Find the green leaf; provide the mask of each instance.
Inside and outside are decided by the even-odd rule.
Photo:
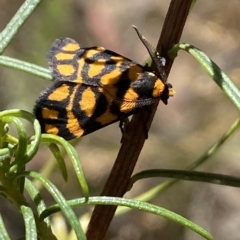
[[[26,131],[26,130],[23,124],[18,118],[14,117],[9,117],[3,117],[3,121],[7,123],[13,123],[15,126],[17,130],[18,136],[18,143],[17,150],[15,154],[16,163],[17,162],[22,162],[24,159],[25,154],[26,154],[28,142]],[[24,162],[21,164],[24,165]]]
[[[46,209],[46,205],[40,194],[40,192],[38,190],[30,180],[26,178],[25,181],[25,188],[28,193],[30,197],[36,205],[37,207],[37,211],[39,215],[40,216],[42,212]],[[49,218],[45,218],[44,221],[48,224],[46,225],[50,226],[50,220]]]
[[[0,65],[14,69],[20,70],[40,77],[48,80],[52,80],[52,77],[50,73],[50,70],[47,69],[34,64],[29,63],[21,60],[19,60],[5,56],[0,56]]]
[[[49,149],[50,149],[57,161],[62,174],[65,181],[67,181],[68,177],[66,166],[66,165],[63,158],[62,154],[59,148],[56,144],[52,143],[50,144],[48,144]]]
[[[212,235],[202,228],[189,220],[173,212],[161,207],[148,203],[137,200],[127,199],[115,197],[104,197],[100,196],[102,197],[89,197],[88,201],[86,204],[84,198],[73,200],[68,201],[68,204],[73,207],[78,207],[84,205],[109,205],[129,207],[129,208],[143,211],[151,213],[166,218],[192,230],[198,234],[209,240],[213,239]],[[43,212],[42,217],[48,216],[48,215],[56,212],[59,211],[59,207],[62,207],[59,205],[53,205]]]
[[[22,213],[25,225],[25,232],[26,230],[25,236],[26,234],[25,238],[26,240],[30,240],[37,239],[37,230],[35,221],[34,216],[34,215],[31,208],[27,206],[22,205],[20,208]]]
[[[164,177],[190,181],[205,182],[215,184],[228,186],[235,187],[240,187],[240,178],[222,174],[218,174],[205,172],[191,171],[182,170],[162,169],[148,169],[150,170],[145,170],[133,175],[131,178],[130,185],[132,185],[139,180],[148,178],[159,177]]]
[[[69,223],[74,230],[77,236],[77,238],[82,240],[86,239],[86,237],[82,229],[78,219],[71,208],[66,200],[61,193],[56,187],[56,186],[47,179],[45,178],[40,174],[32,171],[28,174],[32,177],[40,181],[41,181],[44,186],[49,192],[60,207],[63,213],[66,217]]]
[[[217,143],[210,147],[206,152],[190,165],[185,169],[189,170],[193,170],[200,166],[204,163],[217,152],[226,141],[227,140],[235,133],[240,126],[240,118],[235,121],[227,132],[219,139]],[[155,187],[136,197],[138,200],[147,201],[148,201],[161,193],[179,181],[180,180],[175,179],[171,179],[166,181],[159,185]],[[116,211],[122,213],[126,211],[119,210]],[[131,185],[128,187],[131,188]]]
[[[42,134],[42,142],[49,144],[51,143],[58,144],[62,145],[65,150],[69,156],[72,163],[77,176],[78,180],[83,192],[83,194],[87,201],[88,195],[89,197],[89,192],[88,187],[84,173],[82,169],[81,163],[80,163],[78,155],[76,151],[72,145],[61,137],[50,134]]]
[[[25,0],[25,1],[14,16],[7,25],[0,35],[0,56],[9,44],[20,28],[26,20],[29,17],[40,2],[42,0]]]
[[[25,119],[31,123],[34,127],[35,133],[34,137],[32,137],[27,149],[24,155],[24,159],[21,160],[25,163],[26,163],[32,159],[35,155],[36,154],[39,147],[40,142],[41,138],[41,128],[39,123],[38,120],[36,120],[34,115],[26,111],[17,109],[12,109],[14,110],[8,110],[0,112],[0,121],[1,121],[10,117],[19,117]],[[10,170],[9,172],[15,172],[20,166],[20,169],[22,165],[18,166],[19,163],[13,165]],[[20,129],[21,133],[26,130]],[[18,121],[18,127],[20,126]],[[23,128],[23,124],[22,126],[20,128]]]
[[[240,109],[240,91],[228,76],[218,67],[216,63],[215,63],[203,52],[197,48],[189,44],[187,44],[181,43],[183,44],[178,44],[173,47],[169,52],[170,57],[174,58],[179,50],[183,50],[186,51],[192,55],[200,64],[207,73],[217,84],[234,104],[237,108],[239,111]]]
[[[2,218],[0,214],[0,239],[3,240],[11,240],[8,234],[6,229]]]

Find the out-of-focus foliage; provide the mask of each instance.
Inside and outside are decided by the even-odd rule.
[[[136,25],[153,46],[157,41],[169,2],[153,0],[143,1],[123,1],[119,0],[107,1],[54,0],[43,1],[15,38],[4,54],[46,67],[46,53],[55,39],[64,36],[72,37],[85,46],[99,45],[115,51],[140,63],[144,62],[148,55],[132,28],[132,24]],[[173,84],[176,91],[176,96],[170,100],[168,106],[160,104],[147,140],[138,163],[136,171],[148,168],[168,168],[183,169],[199,156],[227,130],[239,114],[234,107],[217,86],[188,54],[181,52],[175,62],[168,81]],[[240,86],[239,76],[240,72],[239,2],[234,0],[226,1],[222,0],[214,1],[201,0],[197,2],[189,16],[181,42],[187,42],[201,49],[206,53]],[[201,184],[189,182],[181,182],[152,201],[158,205],[172,210],[192,220],[211,232],[219,240],[239,238],[239,214],[240,204],[238,200],[240,196],[238,189],[206,184]],[[121,134],[117,124],[115,124],[82,138],[77,146],[90,186],[91,194],[99,194],[107,177],[120,145]],[[177,239],[194,239],[191,232],[165,220],[160,220],[154,216],[139,212],[132,212],[125,216],[117,217],[112,224],[106,239]],[[0,111],[12,108],[31,110],[39,94],[49,83],[45,80],[20,72],[0,66]],[[240,168],[239,161],[239,132],[225,144],[215,157],[199,170],[234,175],[239,175]],[[12,230],[12,236],[18,236],[23,224],[20,215],[12,210],[10,205],[1,199],[0,211],[6,214],[7,224]],[[57,171],[52,174],[52,179],[69,198],[78,196],[79,192],[77,181],[70,167],[68,183],[64,183]],[[3,28],[24,1],[0,0],[0,28]],[[48,160],[50,153],[44,147],[30,164],[31,168],[39,169]],[[138,183],[131,192],[131,197],[139,194],[160,182],[152,179]],[[84,209],[80,209],[79,214],[83,213]],[[53,203],[51,197],[48,203]]]

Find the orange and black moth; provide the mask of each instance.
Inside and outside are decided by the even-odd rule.
[[[135,29],[140,39],[146,47],[151,57],[158,69],[157,73],[151,72],[148,66],[143,66],[114,52],[101,47],[81,47],[75,40],[68,38],[57,39],[53,44],[48,55],[48,64],[54,79],[52,86],[42,93],[36,103],[34,110],[34,114],[39,121],[43,132],[58,135],[68,140],[88,134],[131,115],[141,108],[148,106],[161,99],[166,104],[169,97],[175,95],[171,85],[164,81],[164,74],[162,61],[157,53],[139,32],[135,27]]]

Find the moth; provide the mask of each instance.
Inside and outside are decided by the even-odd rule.
[[[100,47],[83,47],[73,39],[69,38],[61,38],[56,40],[53,44],[48,54],[48,62],[49,68],[54,79],[53,84],[42,93],[36,102],[34,109],[34,114],[39,121],[41,126],[42,132],[58,135],[67,140],[80,137],[93,132],[117,121],[121,121],[143,107],[151,105],[156,101],[161,100],[167,105],[168,98],[174,95],[174,91],[171,84],[166,83],[165,79],[163,61],[157,53],[140,33],[136,27],[134,27],[138,36],[148,51],[157,68],[157,73],[150,71],[149,67],[141,65],[132,60],[110,50]]]

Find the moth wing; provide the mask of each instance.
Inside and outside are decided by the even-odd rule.
[[[77,81],[80,83],[84,82],[80,79],[77,79],[78,64],[76,58],[77,54],[82,51],[81,50],[80,45],[74,40],[70,38],[62,38],[55,40],[55,41],[51,47],[47,57],[48,63],[49,68],[55,80],[60,81]]]
[[[133,80],[137,78],[137,74],[143,71],[144,67],[131,60],[120,55],[112,51],[106,49],[102,47],[92,47],[86,48],[82,47],[74,40],[70,38],[62,38],[56,40],[53,44],[48,54],[48,62],[49,68],[54,78],[58,81],[68,81],[86,84],[90,86],[111,86],[116,84],[120,81],[129,80],[129,79]]]
[[[34,107],[34,114],[39,121],[43,133],[48,133],[60,136],[67,140],[79,137],[88,134],[104,127],[130,115],[130,113],[122,113],[119,108],[114,108],[114,111],[111,111],[112,103],[109,97],[99,90],[100,87],[90,86],[67,81],[55,81],[52,86],[51,86],[41,94]]]

